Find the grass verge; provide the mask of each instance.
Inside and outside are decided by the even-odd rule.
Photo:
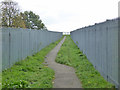
[[[61,39],[55,42],[44,48],[39,52],[32,56],[28,56],[26,59],[16,63],[10,68],[6,70],[5,69],[2,73],[2,88],[51,88],[53,87],[52,82],[52,81],[54,77],[54,72],[51,68],[47,67],[45,64],[43,64],[45,56],[46,56],[48,52],[52,50],[62,39],[61,37]]]
[[[58,53],[56,58],[56,62],[74,67],[76,71],[76,73],[82,84],[82,87],[85,88],[111,88],[115,86],[105,80],[104,79],[100,74],[87,59],[88,58],[84,55],[83,54],[75,44],[71,38],[70,36],[67,36],[65,41],[61,47],[60,51]]]
[[[2,89],[2,73],[0,73],[0,90]]]

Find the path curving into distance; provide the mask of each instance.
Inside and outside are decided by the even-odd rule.
[[[55,59],[59,50],[60,50],[61,45],[62,45],[66,38],[66,35],[57,46],[49,52],[46,56],[45,61],[48,65],[48,67],[52,68],[55,72],[55,78],[53,82],[54,82],[53,88],[82,88],[82,86],[79,79],[78,78],[75,73],[75,70],[71,67],[57,63],[56,64]]]

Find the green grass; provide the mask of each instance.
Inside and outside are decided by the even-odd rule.
[[[46,66],[48,65],[43,64],[45,56],[47,55],[49,51],[50,51],[59,43],[62,38],[60,40],[56,41],[57,42],[51,44],[43,49],[39,52],[32,56],[28,56],[26,59],[16,63],[10,68],[6,70],[5,69],[2,73],[2,88],[52,88],[53,86],[52,81],[54,77],[54,71],[50,68]]]
[[[2,89],[2,73],[0,73],[0,90]]]
[[[82,87],[85,88],[110,88],[115,86],[105,80],[104,79],[100,74],[93,66],[88,60],[86,56],[84,55],[83,54],[75,44],[72,40],[70,36],[67,36],[65,41],[62,46],[56,58],[56,62],[74,67],[76,71],[76,73],[82,84]]]

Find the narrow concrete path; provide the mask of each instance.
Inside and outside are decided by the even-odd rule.
[[[52,50],[51,49],[51,53],[50,51],[46,57],[45,61],[48,65],[48,67],[52,68],[55,72],[55,78],[53,82],[54,82],[54,84],[53,88],[81,88],[81,84],[78,78],[75,73],[75,70],[71,67],[65,65],[59,64],[55,62],[55,59],[60,48],[66,38],[65,36],[62,41]]]

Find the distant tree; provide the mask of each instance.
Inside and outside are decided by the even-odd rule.
[[[2,1],[1,4],[0,8],[2,13],[1,12],[2,18],[1,17],[2,22],[2,26],[7,27],[20,27],[24,28],[25,28],[24,24],[23,27],[21,25],[21,23],[22,25],[24,21],[21,20],[20,19],[21,15],[20,17],[20,11],[18,5],[18,3],[16,2],[11,1],[13,0],[4,0],[6,1]],[[15,21],[16,23],[17,24],[18,21],[16,20],[20,20],[19,22],[19,25],[17,25],[15,25]]]
[[[12,26],[18,28],[26,28],[24,21],[23,19],[22,21],[22,16],[20,15],[16,15],[13,19],[13,21]]]
[[[38,30],[46,28],[44,24],[42,23],[42,19],[41,21],[39,15],[37,15],[31,11],[24,11],[26,12],[22,13],[22,16],[26,25],[27,28],[32,29],[38,29]]]
[[[20,12],[18,5],[18,3],[16,2],[11,1],[13,0],[7,0],[0,2],[1,5],[0,6],[1,13],[0,13],[2,17],[0,19],[1,19],[1,23],[3,27],[9,27],[24,28],[35,29],[42,30],[40,29],[44,30],[48,30],[47,29],[42,21],[39,16],[40,15],[37,15],[31,11],[25,11],[24,13]]]
[[[18,15],[19,11],[18,4],[17,2],[14,2],[10,0],[5,0],[7,1],[2,1],[1,3],[2,17],[2,24],[3,26],[7,26],[12,27],[12,23],[14,23],[12,21],[15,16]]]
[[[0,8],[0,27],[2,27],[2,13]]]
[[[41,28],[46,28],[44,24],[45,23],[41,23]]]

